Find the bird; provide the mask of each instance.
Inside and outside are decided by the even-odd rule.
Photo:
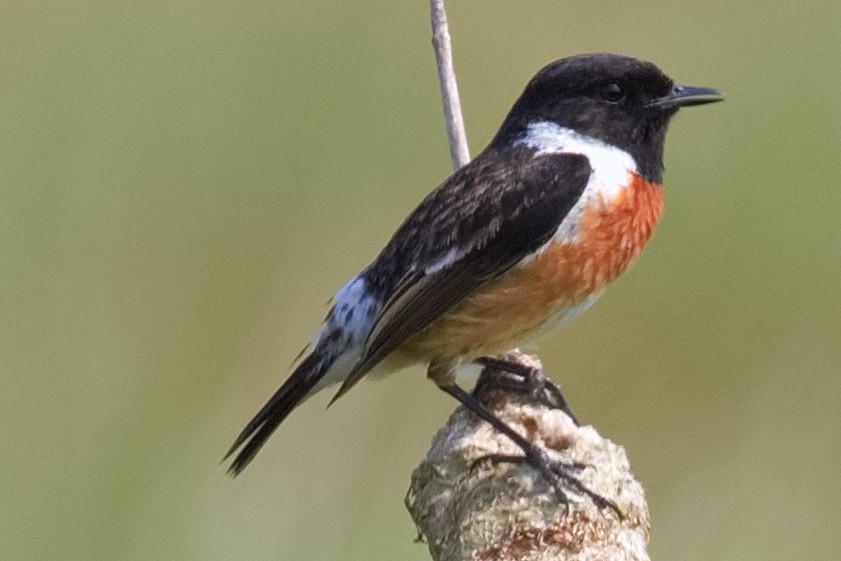
[[[341,384],[331,404],[364,377],[388,374],[415,365],[425,366],[429,380],[512,439],[545,475],[559,470],[546,470],[547,455],[495,416],[488,408],[457,384],[456,374],[462,367],[488,359],[504,367],[506,361],[494,358],[577,317],[594,303],[608,285],[635,262],[652,235],[663,210],[664,143],[669,122],[680,108],[720,101],[724,94],[713,88],[678,85],[653,63],[618,54],[594,53],[563,58],[546,65],[528,83],[486,148],[423,199],[368,267],[338,290],[323,324],[297,361],[290,376],[238,435],[223,461],[233,457],[228,470],[235,477],[249,464],[277,428],[298,405],[326,387]]]

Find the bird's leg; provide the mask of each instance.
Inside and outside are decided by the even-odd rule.
[[[543,448],[533,443],[512,428],[498,417],[483,403],[472,394],[464,390],[454,382],[450,365],[432,362],[427,375],[444,391],[455,398],[466,408],[490,424],[495,429],[513,441],[524,452],[524,457],[492,456],[488,458],[494,461],[525,461],[539,472],[553,487],[562,504],[569,506],[566,491],[570,490],[588,496],[600,508],[611,508],[621,517],[622,513],[615,503],[588,489],[576,476],[583,466],[552,459]]]
[[[504,358],[488,356],[477,358],[474,362],[485,367],[485,371],[477,383],[474,394],[480,394],[489,381],[485,374],[493,376],[493,387],[513,392],[530,395],[533,399],[548,406],[562,411],[573,420],[577,427],[582,425],[572,411],[560,387],[549,379],[541,368],[517,361]]]

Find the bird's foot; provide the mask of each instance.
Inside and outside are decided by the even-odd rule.
[[[503,358],[486,356],[478,358],[475,362],[485,367],[483,373],[473,391],[474,395],[480,396],[488,387],[513,393],[524,394],[537,402],[562,411],[573,420],[577,427],[582,425],[573,413],[560,387],[546,375],[543,369],[520,361]]]
[[[525,455],[515,455],[495,454],[484,456],[478,459],[472,464],[471,469],[488,462],[494,465],[505,463],[520,464],[526,463],[538,471],[541,475],[552,487],[557,497],[567,511],[569,510],[569,499],[567,493],[571,492],[586,496],[600,509],[611,508],[621,520],[627,517],[615,502],[593,491],[581,482],[579,475],[589,466],[578,462],[567,462],[550,458],[547,452],[542,448],[536,445],[532,445]]]

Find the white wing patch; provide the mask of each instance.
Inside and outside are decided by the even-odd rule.
[[[466,253],[465,249],[460,249],[456,247],[453,247],[439,260],[424,269],[424,275],[431,275],[448,267],[462,258]]]

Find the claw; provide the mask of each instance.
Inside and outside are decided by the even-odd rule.
[[[620,519],[624,520],[626,516],[615,502],[591,490],[578,479],[575,474],[570,472],[580,473],[587,466],[577,462],[571,463],[550,459],[545,450],[533,445],[533,451],[527,455],[528,463],[538,470],[552,486],[561,501],[568,507],[568,499],[565,492],[570,490],[588,496],[599,509],[609,508],[615,512]]]
[[[494,466],[503,463],[521,464],[526,463],[538,471],[545,480],[551,484],[557,496],[566,509],[569,510],[568,490],[588,496],[599,509],[611,508],[622,521],[628,517],[614,502],[592,491],[582,483],[577,476],[590,466],[580,462],[567,462],[551,459],[544,449],[534,445],[526,455],[489,454],[476,459],[470,466],[470,471],[487,462]]]
[[[551,459],[545,449],[533,443],[506,424],[473,394],[466,392],[456,384],[441,385],[440,388],[460,401],[464,406],[511,440],[524,452],[524,456],[504,457],[498,458],[520,462],[524,461],[533,467],[551,484],[559,499],[569,511],[569,502],[565,491],[572,491],[588,496],[599,508],[610,508],[622,519],[627,518],[614,502],[590,490],[576,476],[585,466],[579,463],[571,463]],[[479,462],[474,462],[472,469]]]

